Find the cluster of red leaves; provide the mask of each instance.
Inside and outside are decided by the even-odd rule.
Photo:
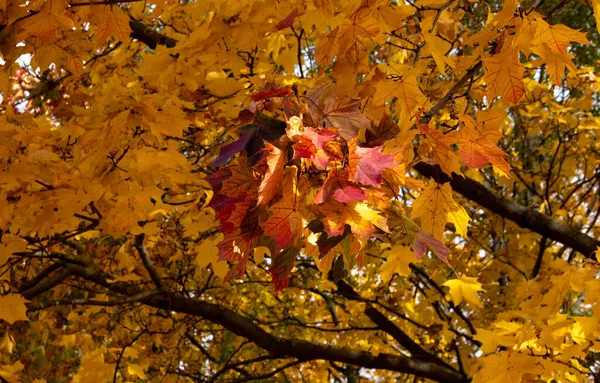
[[[258,246],[267,246],[271,251],[271,272],[276,290],[287,286],[296,255],[301,251],[314,257],[323,271],[329,271],[336,246],[358,260],[367,239],[388,231],[386,219],[378,213],[388,208],[397,187],[383,186],[384,172],[398,167],[392,154],[383,154],[381,143],[387,138],[380,135],[383,130],[371,127],[368,119],[361,114],[359,101],[353,99],[332,97],[327,85],[321,85],[304,96],[309,102],[303,105],[288,87],[266,89],[252,95],[254,113],[251,122],[240,129],[239,139],[222,148],[219,157],[212,163],[219,170],[209,178],[215,194],[209,205],[216,213],[224,238],[219,244],[220,259],[236,265],[232,272],[239,276],[243,273],[252,250]],[[288,123],[266,116],[264,112],[274,101],[284,112]],[[370,132],[368,141],[359,145],[358,133],[364,128]]]

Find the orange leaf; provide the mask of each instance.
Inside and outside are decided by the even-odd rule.
[[[273,215],[264,223],[264,229],[265,233],[274,239],[278,249],[284,248],[297,239],[301,233],[302,229],[302,217],[297,208],[299,197],[296,185],[297,171],[297,167],[287,167],[284,173],[283,180],[284,190],[282,199],[277,202],[270,207],[269,211]]]
[[[452,177],[452,173],[461,174],[460,165],[458,158],[449,144],[450,137],[444,135],[440,132],[432,129],[425,125],[420,125],[419,131],[424,134],[426,139],[430,146],[435,160],[442,170],[445,173]]]
[[[259,187],[258,205],[264,205],[271,201],[279,188],[284,160],[284,153],[278,148],[265,141],[265,151],[269,153],[266,158],[267,170]]]
[[[323,118],[322,118],[326,125],[336,128],[341,137],[348,141],[358,136],[358,133],[361,128],[370,128],[370,120],[360,112],[360,100],[347,97],[344,97],[339,99],[330,99],[327,103],[325,107]]]

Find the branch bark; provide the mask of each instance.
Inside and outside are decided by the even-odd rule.
[[[280,338],[269,333],[249,319],[227,308],[220,305],[181,296],[176,293],[164,292],[160,295],[155,295],[139,300],[139,302],[158,309],[199,317],[220,325],[238,335],[246,338],[273,355],[295,358],[301,361],[320,360],[327,360],[355,365],[367,368],[380,369],[410,374],[440,382],[453,383],[469,383],[468,378],[462,374],[451,368],[414,357],[408,357],[383,353],[377,355],[364,351],[360,351],[329,345],[324,345],[301,340]],[[139,294],[139,287],[124,283],[109,283],[103,274],[92,268],[87,268],[77,265],[70,264],[66,266],[73,274],[102,286],[114,292],[128,296]]]
[[[130,36],[146,44],[149,48],[155,49],[159,45],[163,45],[168,48],[172,48],[177,44],[177,40],[160,33],[152,29],[152,27],[145,24],[138,20],[131,18],[129,25],[132,31]]]
[[[424,163],[418,163],[413,168],[426,177],[434,179],[440,184],[450,182],[452,189],[468,199],[493,212],[514,222],[521,227],[531,230],[552,240],[563,244],[579,252],[588,258],[596,260],[594,253],[600,242],[595,239],[568,226],[548,216],[509,200],[501,198],[493,193],[484,186],[471,179],[454,174],[452,179],[440,170],[439,165],[431,165]]]
[[[20,293],[25,299],[30,300],[50,290],[60,284],[71,275],[70,271],[65,268],[60,268],[52,277],[46,278],[37,283],[33,287],[20,291]]]
[[[450,182],[452,189],[472,201],[489,210],[514,222],[521,227],[535,232],[550,239],[566,245],[581,253],[587,258],[596,259],[595,253],[596,247],[600,245],[599,241],[543,214],[512,201],[504,199],[495,195],[484,186],[473,180],[454,174],[452,179],[442,171],[438,165],[431,165],[421,162],[412,167],[427,178],[436,180],[440,184]],[[427,124],[437,112],[441,110],[460,88],[466,84],[479,70],[483,66],[480,60],[443,96],[433,108],[422,115],[419,124]]]
[[[364,312],[371,321],[378,325],[380,329],[391,336],[414,357],[433,363],[450,368],[453,368],[434,355],[428,352],[410,338],[407,334],[384,315],[370,304],[366,302],[366,306]],[[349,299],[364,301],[356,291],[348,284],[342,280],[341,280],[336,283],[338,290],[338,292]]]

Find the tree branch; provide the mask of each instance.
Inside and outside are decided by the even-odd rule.
[[[333,346],[314,343],[304,340],[280,338],[269,333],[249,319],[225,307],[216,304],[180,296],[176,293],[166,292],[160,295],[143,298],[140,302],[158,309],[199,317],[220,325],[232,332],[249,340],[273,355],[295,358],[301,361],[318,360],[328,360],[360,366],[366,368],[380,369],[394,371],[431,379],[439,382],[452,383],[468,383],[469,379],[462,374],[448,367],[411,357],[381,353],[376,356],[368,352]],[[128,296],[140,293],[140,289],[134,285],[123,283],[109,283],[104,274],[96,270],[72,264],[66,264],[67,268],[80,277],[98,284],[114,292]]]
[[[482,65],[482,61],[478,61],[462,78],[458,80],[454,86],[428,111],[424,113],[419,122],[421,124],[427,124],[445,105],[477,72],[481,69]]]
[[[132,18],[130,21],[129,25],[132,31],[130,36],[145,44],[152,49],[156,49],[157,45],[163,45],[168,48],[172,48],[177,44],[177,40],[155,31],[152,27]]]
[[[30,300],[50,290],[61,283],[72,274],[70,272],[67,268],[61,268],[51,277],[46,279],[41,280],[39,283],[30,288],[20,291],[20,293],[25,299]],[[46,273],[42,270],[42,274]]]
[[[450,182],[452,189],[472,201],[491,211],[512,221],[523,228],[531,230],[552,240],[566,245],[581,253],[587,258],[596,259],[594,253],[600,242],[548,216],[509,200],[504,199],[495,195],[484,186],[473,180],[459,176],[455,174],[452,179],[441,170],[438,165],[431,165],[421,162],[412,167],[427,178],[435,179],[440,184]],[[483,65],[480,60],[439,100],[437,104],[424,114],[419,121],[420,124],[427,124],[437,112],[441,110],[454,95]]]
[[[440,184],[450,182],[452,189],[468,199],[493,212],[512,221],[522,228],[531,230],[552,240],[566,245],[581,253],[587,258],[596,259],[595,255],[593,254],[600,242],[589,236],[577,231],[566,225],[548,216],[509,200],[501,198],[493,193],[484,186],[473,180],[454,174],[452,179],[440,170],[439,165],[430,165],[422,162],[415,165],[414,169],[426,177],[437,180]]]
[[[267,332],[247,318],[229,309],[216,304],[200,301],[170,293],[163,297],[155,296],[143,300],[147,305],[157,308],[200,317],[221,325],[233,332],[248,339],[272,354],[289,356],[304,361],[321,359],[335,361],[369,368],[390,370],[414,375],[435,380],[439,382],[454,383],[465,383],[469,380],[460,373],[450,368],[416,358],[400,356],[383,353],[376,356],[366,351],[359,351],[328,345],[323,345],[301,340],[279,338]]]
[[[142,234],[136,235],[134,245],[138,252],[142,261],[152,280],[160,291],[167,291],[167,288],[162,279],[158,273],[151,260],[144,243],[145,238],[145,234],[143,232]]]
[[[366,307],[364,311],[371,321],[378,325],[380,329],[391,336],[403,347],[410,352],[412,356],[433,363],[449,368],[453,368],[434,355],[428,352],[415,342],[403,331],[384,315],[370,304],[366,302]],[[358,293],[348,284],[340,279],[336,284],[340,293],[347,298],[362,300]]]

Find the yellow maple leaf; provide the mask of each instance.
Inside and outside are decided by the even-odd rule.
[[[385,263],[380,267],[380,276],[383,282],[386,283],[392,278],[395,273],[405,276],[407,276],[412,272],[408,264],[416,260],[414,253],[409,247],[398,245],[392,247]]]
[[[523,375],[528,374],[536,375],[542,373],[543,369],[539,364],[538,358],[517,352],[504,351],[497,354],[493,354],[483,358],[484,367],[474,376],[473,383],[494,383],[521,382]]]
[[[459,305],[464,300],[468,303],[475,306],[479,306],[481,302],[477,291],[485,291],[477,280],[476,278],[461,276],[460,278],[447,281],[442,285],[449,287],[450,291],[449,292],[455,305]]]
[[[343,234],[345,225],[349,225],[353,233],[360,237],[367,239],[373,234],[376,226],[384,231],[388,232],[387,220],[365,203],[353,202],[346,204],[333,200],[327,202],[320,207],[321,211],[325,216],[322,221],[329,236],[338,236]]]
[[[539,46],[544,43],[548,45],[553,52],[558,53],[564,53],[571,44],[572,41],[584,44],[589,44],[585,33],[574,30],[562,24],[552,25],[548,24],[540,15],[536,15],[536,33],[534,38],[531,42],[533,47]]]
[[[111,36],[120,41],[127,41],[131,32],[130,21],[129,17],[125,14],[121,8],[116,5],[110,5],[100,6],[102,10],[98,13],[97,20],[98,24],[95,39],[96,44],[101,45],[105,43]]]
[[[451,44],[432,33],[427,32],[425,28],[422,33],[427,46],[432,55],[437,66],[440,72],[445,72],[446,65],[452,68],[455,68],[455,64],[451,59],[446,56],[446,54],[451,48]]]
[[[354,44],[358,44],[360,40],[369,37],[375,37],[379,32],[379,27],[376,19],[372,17],[372,11],[365,7],[366,8],[359,8],[353,16],[343,21],[335,35],[332,48],[336,51],[335,56],[343,57],[346,53]]]
[[[256,264],[260,264],[265,258],[266,257],[271,257],[271,254],[270,249],[264,246],[260,246],[255,248],[254,247],[253,253]]]
[[[415,75],[407,73],[403,73],[401,76],[383,80],[378,82],[377,84],[373,101],[375,105],[382,105],[396,98],[400,109],[407,114],[411,114],[418,106],[422,106],[427,99],[419,87],[417,79]]]
[[[450,145],[455,143],[452,136],[446,135],[423,124],[419,127],[419,131],[424,135],[427,142],[431,148],[431,152],[436,162],[440,167],[443,172],[451,176],[452,173],[461,174],[461,169],[458,157],[453,150]]]
[[[114,371],[114,365],[106,363],[104,357],[104,349],[99,348],[86,354],[85,353],[81,359],[81,366],[73,378],[72,382],[77,383],[85,381],[105,381],[112,378]]]
[[[18,237],[7,234],[2,235],[2,244],[0,244],[0,266],[4,265],[8,260],[11,255],[16,252],[24,251],[27,246],[27,242]]]
[[[593,0],[591,1],[594,12],[594,13],[596,20],[596,25],[599,32],[600,32],[600,0]]]
[[[452,190],[449,183],[441,185],[432,182],[425,188],[414,202],[411,218],[421,217],[421,227],[427,232],[431,234],[437,239],[442,239],[445,225],[448,222],[453,223],[458,234],[466,237],[467,229],[467,225],[470,218],[463,207],[455,202],[452,197]]]
[[[229,77],[226,73],[222,71],[217,72],[209,72],[206,77],[206,82],[204,86],[213,96],[226,98],[234,95],[244,87],[238,80]]]
[[[5,364],[0,364],[0,376],[9,382],[16,382],[21,381],[19,371],[23,370],[24,366],[19,360],[11,365]]]
[[[27,309],[25,305],[26,301],[21,295],[17,294],[9,294],[4,296],[0,296],[0,319],[4,320],[11,324],[19,320],[27,321],[29,320],[26,314]]]
[[[136,376],[141,379],[148,379],[144,371],[143,367],[137,364],[132,364],[128,365],[127,370],[129,375]]]
[[[489,56],[483,59],[484,73],[484,78],[488,88],[488,96],[491,102],[495,97],[500,96],[514,104],[518,102],[525,93],[525,88],[523,80],[524,68],[519,62],[517,50],[504,49],[501,53]]]
[[[198,268],[197,272],[198,272],[205,268],[208,264],[212,264],[213,273],[222,279],[224,279],[229,269],[227,263],[219,261],[219,250],[218,245],[223,239],[223,234],[218,234],[220,235],[205,239],[198,244],[194,249],[196,256],[194,259],[195,263]]]
[[[567,68],[574,73],[577,70],[572,61],[574,56],[567,52],[561,52],[559,53],[552,51],[548,45],[544,43],[540,48],[541,55],[546,63],[546,69],[549,75],[550,79],[554,84],[559,85],[562,83],[563,76],[565,68]]]

